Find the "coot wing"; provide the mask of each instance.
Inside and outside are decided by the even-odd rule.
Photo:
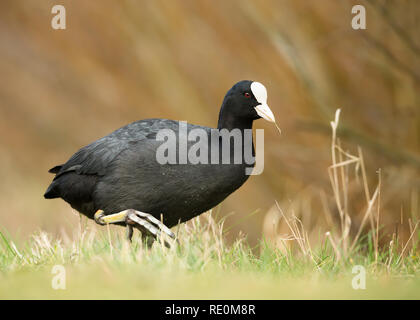
[[[73,155],[65,164],[61,166],[54,179],[56,179],[65,173],[74,171],[78,174],[93,175],[105,175],[107,167],[118,155],[128,147],[129,141],[112,138],[108,136],[96,141],[82,148]]]
[[[118,157],[118,155],[138,141],[146,139],[155,139],[157,132],[162,129],[177,128],[177,122],[165,119],[147,119],[134,122],[117,130],[110,134],[82,148],[78,151],[63,165],[52,168],[49,172],[56,173],[55,179],[67,172],[76,172],[77,174],[92,175],[98,175],[102,176],[106,174],[106,170],[110,163]]]

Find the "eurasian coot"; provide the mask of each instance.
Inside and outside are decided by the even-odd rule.
[[[217,129],[209,128],[166,119],[149,119],[133,122],[94,142],[80,149],[64,164],[56,166],[48,171],[56,175],[44,195],[46,199],[61,198],[67,202],[75,209],[100,224],[114,223],[127,226],[131,240],[133,226],[142,231],[142,235],[149,234],[156,238],[163,232],[172,237],[173,233],[168,228],[192,218],[214,207],[242,185],[247,179],[246,168],[254,166],[244,161],[246,150],[251,149],[254,156],[254,147],[252,141],[252,124],[254,120],[261,118],[274,122],[274,116],[267,104],[267,91],[261,83],[245,80],[237,83],[227,92],[221,107]],[[222,131],[232,133],[225,142],[217,133]],[[239,149],[235,141],[235,132],[239,134]],[[246,139],[246,130],[250,139]]]

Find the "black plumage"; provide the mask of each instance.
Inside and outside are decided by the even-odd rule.
[[[163,223],[169,227],[188,220],[214,207],[242,185],[249,178],[244,169],[251,166],[243,162],[239,164],[159,164],[156,159],[156,151],[163,142],[155,140],[157,133],[163,129],[171,129],[178,134],[180,122],[166,119],[147,119],[131,123],[96,141],[80,149],[65,164],[49,169],[55,176],[44,196],[46,199],[62,198],[75,209],[91,219],[97,210],[103,210],[106,215],[112,214],[128,209],[133,209],[150,214],[159,219],[163,216]],[[218,129],[238,130],[251,129],[254,120],[261,117],[255,108],[261,103],[251,89],[252,81],[241,81],[231,88],[224,98],[219,116]],[[188,131],[198,128],[205,130],[209,138],[209,147],[211,143],[211,128],[187,124]],[[213,147],[220,148],[220,139],[213,141]],[[193,145],[194,141],[188,141],[188,149]],[[231,144],[232,153],[231,158],[233,159],[233,144]],[[211,147],[207,157],[211,157]]]

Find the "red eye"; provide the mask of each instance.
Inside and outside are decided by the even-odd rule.
[[[250,94],[247,92],[245,92],[244,95],[247,99],[248,98],[250,97]]]

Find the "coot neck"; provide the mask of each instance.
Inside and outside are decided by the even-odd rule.
[[[218,129],[227,129],[230,131],[234,129],[239,129],[242,131],[245,129],[252,129],[253,119],[243,117],[236,115],[234,111],[238,110],[229,99],[225,98],[220,111],[219,116],[218,125]]]
[[[234,105],[232,101],[229,100],[229,97],[225,97],[219,115],[218,126],[218,130],[225,129],[231,131],[235,129],[239,129],[242,133],[242,140],[244,144],[248,142],[245,141],[245,135],[244,133],[246,129],[252,130],[253,119],[248,118],[239,116],[235,114],[235,110],[239,110],[241,109]],[[255,156],[255,152],[252,135],[253,135],[251,131],[251,140],[252,156]],[[231,155],[233,158],[233,143],[231,143],[230,146],[232,152]],[[243,148],[242,151],[245,152],[245,148]],[[220,149],[222,146],[220,144]]]

